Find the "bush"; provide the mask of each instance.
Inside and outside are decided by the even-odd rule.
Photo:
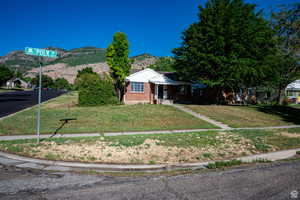
[[[237,165],[241,165],[242,163],[242,161],[238,160],[232,160],[228,161],[218,161],[213,163],[209,163],[207,166],[208,169],[215,169],[220,168],[229,167]]]
[[[97,75],[97,73],[93,71],[94,70],[90,67],[86,67],[86,68],[81,69],[83,70],[79,70],[78,69],[77,74],[74,84],[74,89],[77,90],[79,89],[79,85],[78,81],[82,75],[87,74],[93,74]]]
[[[70,90],[71,88],[71,86],[68,81],[64,78],[56,78],[58,79],[54,80],[54,86],[52,86],[56,89],[63,89]]]
[[[83,74],[78,78],[77,82],[79,93],[79,105],[86,106],[95,106],[99,105],[116,104],[118,103],[117,96],[116,98],[114,87],[111,80],[110,81],[109,77],[104,77],[102,80],[99,75],[95,74]]]
[[[54,82],[52,78],[50,76],[46,75],[42,75],[42,87],[45,88],[52,88],[54,86]],[[38,88],[39,84],[39,75],[38,75],[31,80],[31,84],[37,86]]]

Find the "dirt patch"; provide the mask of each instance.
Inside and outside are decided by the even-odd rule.
[[[295,134],[286,132],[282,132],[277,135],[293,138],[300,138],[300,134]]]
[[[216,137],[217,144],[206,144],[195,146],[183,147],[173,146],[169,146],[163,141],[155,139],[146,139],[142,144],[133,146],[123,146],[116,142],[106,142],[104,137],[92,142],[78,142],[68,141],[62,144],[54,142],[42,142],[42,145],[37,146],[26,144],[20,144],[28,156],[53,160],[75,161],[108,163],[153,164],[171,164],[183,162],[198,162],[219,159],[231,159],[238,156],[250,155],[258,152],[253,144],[248,140],[239,136],[226,133],[218,133]]]

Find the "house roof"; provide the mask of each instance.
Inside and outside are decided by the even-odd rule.
[[[289,90],[300,90],[300,79],[298,80],[297,80],[289,84],[286,89]]]
[[[173,80],[162,74],[160,74],[150,79],[149,82],[162,85],[182,85],[187,84],[186,82],[176,81]]]
[[[135,82],[149,82],[150,79],[156,76],[160,75],[160,74],[152,69],[148,68],[147,68],[143,70],[142,70],[130,75],[131,76],[126,77],[126,81]]]
[[[189,83],[178,81],[176,81],[169,78],[163,74],[161,74],[152,69],[148,68],[147,68],[143,70],[130,75],[131,76],[126,77],[126,81],[135,82],[149,82],[162,85],[178,85],[187,84]]]

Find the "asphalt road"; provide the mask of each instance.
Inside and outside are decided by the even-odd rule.
[[[146,200],[198,200],[202,199],[209,200],[227,200],[239,200],[246,199],[269,200],[300,199],[300,161],[288,161],[290,162],[261,164],[253,166],[239,167],[223,171],[212,171],[186,175],[170,176],[138,177],[115,177],[99,175],[87,175],[67,173],[52,173],[40,171],[31,171],[0,166],[0,199],[68,199],[77,200],[88,199],[115,200],[119,199]]]
[[[35,105],[38,103],[38,90],[34,90],[36,91],[21,91],[5,93],[0,93],[0,118],[16,112]],[[63,91],[49,90],[43,90],[42,93],[42,102],[47,100],[58,96],[64,93]]]

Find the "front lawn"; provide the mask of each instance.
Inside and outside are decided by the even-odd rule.
[[[149,164],[155,164],[164,163],[171,164],[185,162],[199,162],[215,160],[231,160],[243,156],[286,149],[296,148],[300,148],[300,127],[295,129],[269,130],[241,130],[221,132],[215,131],[192,133],[158,134],[148,135],[92,137],[64,138],[43,139],[40,144],[36,144],[36,140],[28,140],[0,141],[0,150],[26,156],[51,160],[57,160],[104,163]]]
[[[170,106],[164,105],[141,105],[143,104],[133,105],[101,106],[95,107],[81,107],[77,106],[77,93],[70,93],[51,100],[42,106],[41,117],[41,134],[52,133],[59,127],[61,123],[59,120],[63,118],[77,118],[77,120],[69,122],[58,132],[63,133],[89,133],[93,132],[102,133],[102,132],[133,131],[161,130],[184,129],[209,128],[218,128],[208,123],[176,109]],[[0,120],[0,135],[25,134],[34,134],[36,125],[36,108],[32,108],[7,118]]]
[[[230,126],[235,128],[244,127],[263,127],[274,126],[289,125],[300,124],[300,107],[278,106],[234,106],[212,105],[186,105],[186,107],[196,112],[204,115],[216,120],[224,123]]]

